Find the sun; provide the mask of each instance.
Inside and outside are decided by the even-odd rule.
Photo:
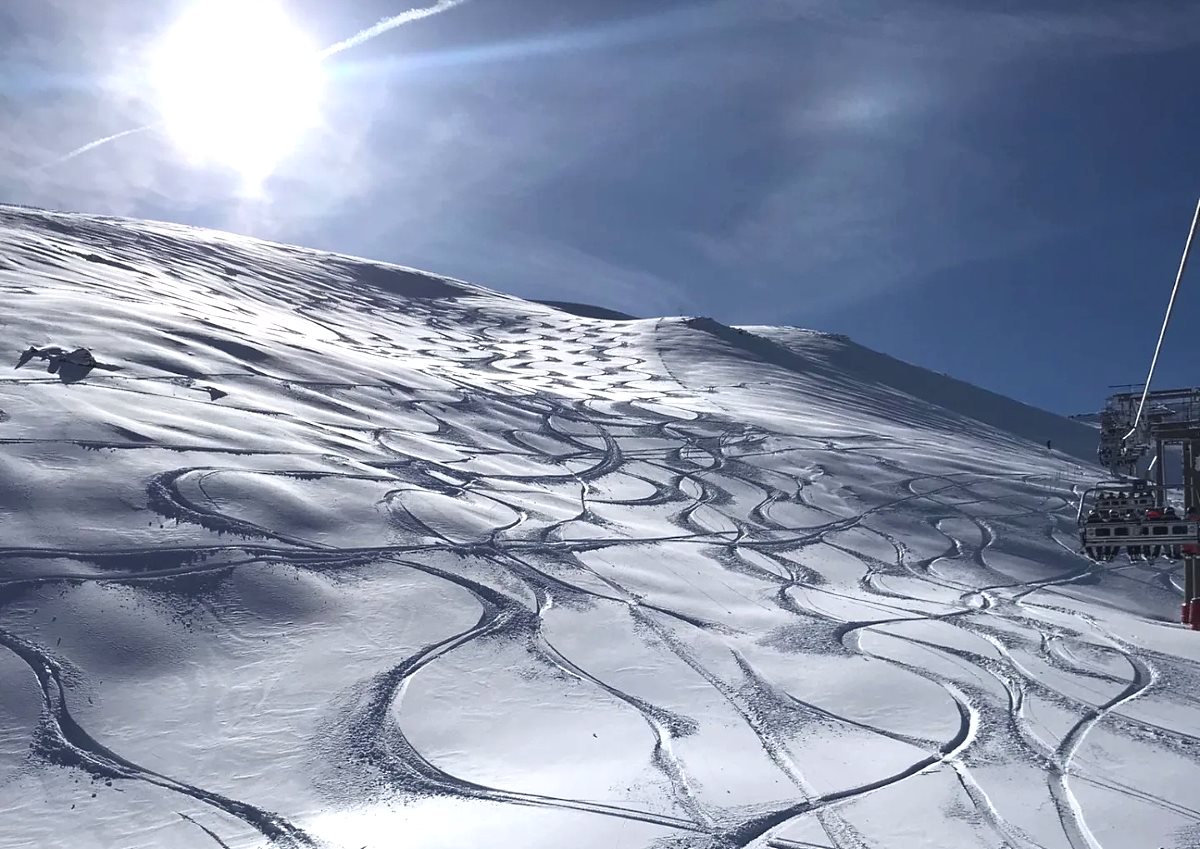
[[[318,123],[323,85],[320,52],[274,0],[200,0],[179,18],[158,44],[151,57],[151,71],[164,128],[182,152],[194,163],[219,165],[237,171],[248,185],[259,185],[297,145],[306,131]]]

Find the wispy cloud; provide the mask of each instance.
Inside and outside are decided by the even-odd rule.
[[[918,0],[900,5],[872,0],[771,0],[747,5],[747,14],[778,21],[804,21],[843,37],[906,49],[972,56],[976,61],[1035,50],[1054,51],[1069,48],[1098,53],[1166,51],[1200,43],[1200,8],[1196,4],[1152,1],[1135,3],[1110,0],[1082,3],[1071,0],[1040,0],[1006,8],[970,7],[956,0]]]
[[[693,312],[697,301],[682,282],[591,254],[569,245],[532,235],[516,238],[509,233],[492,234],[476,231],[469,234],[452,232],[430,244],[414,244],[409,248],[432,270],[531,299],[552,300],[593,304],[644,317]]]

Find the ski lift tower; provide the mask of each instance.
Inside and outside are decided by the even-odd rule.
[[[1080,500],[1078,522],[1084,552],[1094,560],[1109,561],[1123,551],[1132,560],[1154,559],[1160,556],[1185,560],[1185,582],[1182,618],[1194,630],[1200,630],[1200,389],[1150,391],[1195,236],[1200,229],[1200,204],[1198,200],[1147,376],[1140,393],[1126,392],[1111,396],[1101,416],[1101,436],[1097,456],[1119,480],[1088,490]],[[1182,454],[1183,518],[1167,501],[1164,448],[1179,444]],[[1137,474],[1140,462],[1152,449],[1155,456],[1144,474],[1154,471],[1154,485]]]
[[[1180,552],[1184,561],[1184,596],[1182,619],[1195,630],[1200,630],[1200,527],[1195,523],[1200,517],[1200,388],[1151,391],[1145,394],[1143,415],[1139,419],[1137,413],[1143,397],[1141,392],[1120,393],[1110,397],[1101,415],[1101,432],[1097,458],[1117,477],[1123,480],[1138,478],[1139,463],[1149,454],[1153,455],[1145,474],[1154,473],[1154,504],[1158,509],[1167,507],[1166,448],[1179,445],[1182,457],[1181,485],[1183,496],[1184,523],[1164,521],[1162,529],[1140,517],[1136,519],[1136,533],[1130,528],[1130,536],[1119,540],[1114,537],[1115,527],[1109,528],[1110,534],[1103,534],[1106,524],[1084,525],[1084,546],[1115,553],[1114,548],[1146,555],[1148,542],[1168,543],[1163,550]]]

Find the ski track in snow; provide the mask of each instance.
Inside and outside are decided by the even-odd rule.
[[[987,428],[930,419],[928,429],[838,411],[838,399],[743,353],[700,381],[679,337],[717,358],[729,352],[681,321],[618,323],[576,318],[424,275],[229,237],[195,238],[182,228],[5,212],[0,288],[16,301],[19,333],[49,335],[63,303],[99,301],[108,320],[90,326],[86,309],[66,323],[119,371],[91,374],[74,386],[27,368],[0,376],[0,445],[47,475],[22,484],[28,510],[48,524],[68,521],[45,493],[92,459],[123,480],[116,496],[89,478],[93,498],[123,499],[127,528],[68,529],[60,543],[21,523],[0,545],[0,645],[31,672],[42,700],[24,761],[0,786],[36,769],[76,769],[117,787],[141,782],[169,795],[158,809],[193,838],[228,846],[363,846],[322,826],[312,803],[286,810],[251,781],[244,799],[206,786],[182,760],[169,770],[122,751],[123,730],[90,704],[103,685],[54,642],[36,607],[93,586],[171,598],[233,642],[242,628],[214,601],[240,570],[282,570],[368,584],[368,575],[404,575],[460,595],[478,610],[401,654],[383,644],[369,648],[374,670],[348,689],[310,693],[324,725],[293,745],[331,810],[438,799],[582,815],[652,828],[628,844],[667,847],[827,846],[836,849],[900,845],[862,806],[946,776],[949,796],[913,813],[929,827],[965,816],[979,845],[1087,849],[1123,845],[1103,835],[1110,819],[1080,787],[1103,787],[1200,829],[1196,809],[1094,767],[1112,741],[1090,748],[1100,729],[1137,747],[1146,739],[1195,763],[1200,739],[1171,718],[1132,709],[1171,681],[1200,682],[1198,655],[1146,648],[1148,628],[1108,621],[1121,602],[1096,593],[1119,580],[1148,595],[1165,621],[1179,589],[1174,567],[1089,563],[1072,552],[1073,499],[1094,471],[1065,460],[1028,459],[1036,450]],[[529,667],[514,678],[640,721],[643,735],[615,742],[662,790],[576,795],[505,776],[444,741],[467,697],[445,694],[449,731],[410,704],[427,681],[461,683],[503,671],[470,665],[481,650]],[[772,796],[721,804],[711,738],[720,728],[736,728],[754,774]],[[605,653],[604,615],[677,685],[670,694]],[[158,328],[108,351],[105,346],[145,306],[147,286],[169,307]],[[780,382],[780,422],[743,412],[771,380]],[[515,727],[544,707],[512,697],[497,704]],[[840,770],[823,737],[856,741],[860,755]],[[1002,771],[1040,779],[1041,794],[1011,796]],[[22,820],[0,817],[0,846],[21,846]],[[804,669],[859,669],[825,690]],[[1022,810],[1032,802],[1053,808],[1055,826]],[[923,689],[877,693],[874,677]],[[219,384],[228,396],[213,403],[203,388]],[[395,285],[407,298],[371,288]]]

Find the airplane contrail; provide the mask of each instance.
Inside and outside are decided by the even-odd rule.
[[[53,167],[64,163],[92,150],[116,140],[156,128],[160,124],[156,122],[116,133],[112,135],[89,142],[63,155],[56,159],[41,166],[42,169]]]
[[[467,0],[439,0],[435,5],[421,8],[414,8],[393,16],[386,18],[350,37],[325,48],[319,55],[322,60],[363,43],[402,25],[439,14],[464,3]]]

